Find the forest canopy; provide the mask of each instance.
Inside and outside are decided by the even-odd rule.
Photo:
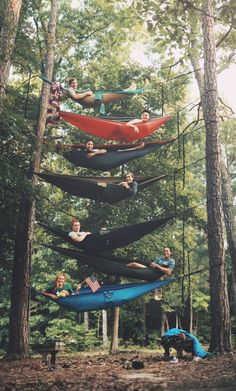
[[[123,345],[136,344],[152,345],[156,335],[160,335],[166,327],[180,326],[195,333],[203,341],[211,344],[211,350],[230,351],[229,338],[220,343],[211,328],[217,308],[226,308],[227,326],[218,325],[223,333],[229,335],[230,326],[235,330],[235,288],[236,284],[235,231],[232,225],[235,220],[235,117],[230,104],[219,96],[206,99],[213,90],[219,74],[234,62],[235,22],[235,5],[232,1],[214,2],[209,1],[177,2],[170,0],[163,2],[89,0],[72,7],[70,1],[18,0],[14,11],[11,0],[1,3],[0,70],[5,70],[0,81],[1,169],[0,215],[1,219],[0,252],[1,284],[0,354],[9,351],[9,329],[16,313],[13,304],[21,308],[19,296],[26,297],[24,317],[17,313],[17,322],[26,322],[29,313],[30,335],[23,340],[26,346],[23,355],[27,354],[30,343],[41,343],[49,339],[64,338],[69,350],[75,351],[102,345],[101,314],[99,310],[89,314],[90,325],[88,329],[81,314],[67,312],[40,297],[30,303],[29,295],[35,291],[41,291],[54,281],[57,272],[64,271],[73,287],[94,272],[92,268],[55,252],[40,244],[61,245],[61,239],[50,235],[37,222],[59,227],[69,233],[71,218],[78,217],[83,231],[97,232],[103,227],[109,230],[151,220],[163,216],[175,215],[174,221],[162,230],[158,230],[127,246],[113,251],[111,255],[148,263],[160,257],[165,246],[171,247],[176,264],[174,274],[178,281],[161,290],[161,300],[155,301],[151,293],[121,308],[120,319],[122,326],[119,336]],[[56,152],[56,144],[84,144],[91,139],[89,135],[62,120],[56,126],[47,126],[46,119],[47,104],[50,92],[50,83],[45,83],[40,76],[47,76],[67,90],[70,77],[78,79],[78,91],[123,90],[134,83],[145,92],[106,106],[106,115],[111,118],[131,120],[139,117],[144,109],[148,110],[153,118],[171,115],[171,120],[143,141],[148,142],[175,139],[169,146],[105,172],[105,176],[121,178],[125,172],[132,172],[137,176],[166,176],[135,196],[112,205],[70,195],[57,187],[35,178],[34,171],[83,176],[102,176],[99,171],[74,166]],[[68,98],[60,104],[61,109],[84,115],[98,115],[97,109],[85,108]],[[126,283],[127,279],[110,276],[97,272],[99,282]],[[133,49],[138,45],[143,48],[148,65],[132,57]],[[207,43],[212,40],[217,56],[207,57]],[[198,97],[193,101],[191,91],[197,81]],[[110,338],[112,333],[112,313],[108,314]],[[17,341],[11,344],[10,352],[17,351]],[[209,128],[210,118],[219,128]],[[93,137],[95,143],[102,144],[104,139]],[[225,289],[219,290],[220,275]],[[12,16],[12,29],[7,28]],[[217,154],[217,161],[208,160]],[[191,273],[202,269],[208,269],[196,274]],[[215,217],[214,210],[218,211],[220,218]],[[215,30],[214,40],[210,28]],[[220,198],[220,206],[214,203]],[[215,291],[220,292],[216,300]]]

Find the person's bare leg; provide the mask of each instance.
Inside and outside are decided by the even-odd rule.
[[[130,94],[124,94],[108,93],[104,93],[102,100],[102,103],[107,104],[117,101],[125,99],[128,99],[132,97],[132,95]],[[124,90],[125,91],[131,91],[136,90],[136,83],[133,82],[129,87]]]
[[[91,95],[92,96],[87,96],[81,99],[75,100],[80,104],[90,108],[93,108],[97,106],[101,103],[107,104],[124,99],[127,99],[133,97],[131,96],[133,95],[127,94],[106,93],[104,93],[104,94],[101,101],[96,101],[96,99],[95,94]],[[136,89],[136,83],[133,82],[129,87],[124,90],[125,91],[131,91]]]
[[[131,268],[136,268],[134,269],[138,268],[142,269],[143,268],[148,268],[144,265],[139,263],[133,262],[130,263],[125,266],[127,266]]]
[[[130,91],[131,89],[131,91],[136,89],[137,87],[135,82],[132,82],[132,83],[129,87],[124,90],[125,91]]]
[[[82,99],[77,100],[77,102],[83,106],[90,108],[94,108],[96,105],[95,98],[95,94],[94,94],[90,96],[87,96]]]
[[[125,99],[129,99],[132,98],[133,95],[131,94],[124,94],[108,93],[104,93],[103,98],[101,103],[108,104],[121,100]]]
[[[144,148],[145,144],[143,141],[142,143],[135,147],[130,148],[126,149],[117,150],[117,152],[126,152],[134,150],[136,150]]]
[[[143,141],[142,143],[135,148],[135,149],[139,150],[137,149],[141,149],[144,148],[145,144]]]

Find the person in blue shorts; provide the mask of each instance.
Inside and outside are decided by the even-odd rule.
[[[150,265],[146,266],[140,263],[134,262],[128,264],[126,265],[132,268],[145,268],[149,267],[154,269],[158,269],[164,274],[170,275],[172,272],[175,266],[175,262],[173,258],[171,258],[172,252],[171,248],[169,247],[164,247],[163,250],[163,256],[162,256],[149,264]]]

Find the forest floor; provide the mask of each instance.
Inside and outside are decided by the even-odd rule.
[[[219,391],[236,390],[236,351],[233,355],[215,356],[199,361],[192,361],[189,356],[174,363],[164,361],[162,355],[155,353],[129,352],[120,352],[112,355],[93,353],[88,355],[64,356],[58,353],[57,364],[55,370],[42,363],[41,358],[35,358],[13,361],[0,360],[0,391],[27,391],[31,390],[48,391],[96,391],[157,391],[161,390],[182,391],[194,391],[198,390]],[[138,369],[133,369],[134,361],[145,367]]]

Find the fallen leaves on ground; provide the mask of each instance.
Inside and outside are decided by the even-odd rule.
[[[29,391],[33,390],[48,391],[94,391],[111,391],[137,391],[182,390],[186,391],[205,390],[236,390],[236,355],[218,355],[196,362],[187,357],[177,363],[165,362],[160,355],[144,353],[139,354],[120,352],[116,354],[107,355],[103,354],[97,355],[77,355],[73,357],[58,355],[56,369],[42,363],[41,358],[35,358],[13,361],[0,360],[0,391]],[[133,369],[132,362],[139,362],[140,369]]]

